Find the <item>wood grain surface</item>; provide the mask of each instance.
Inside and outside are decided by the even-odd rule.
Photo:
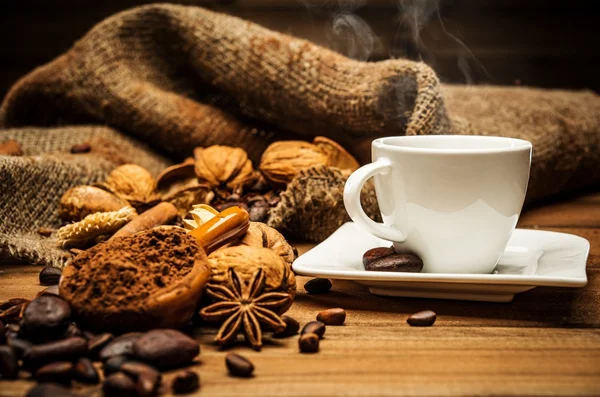
[[[319,353],[311,355],[298,353],[297,337],[268,342],[260,353],[240,344],[231,349],[250,358],[257,368],[252,379],[228,378],[224,363],[225,352],[213,344],[215,329],[203,328],[192,331],[202,345],[202,352],[192,369],[200,374],[202,387],[195,395],[202,396],[432,396],[493,395],[576,396],[599,396],[600,389],[600,194],[594,194],[565,202],[531,209],[522,216],[520,226],[577,234],[588,239],[591,245],[588,267],[589,284],[581,289],[539,288],[517,295],[512,303],[488,303],[382,297],[371,295],[365,287],[346,281],[334,281],[332,292],[321,295],[307,295],[302,286],[309,278],[298,277],[298,297],[288,314],[303,323],[313,320],[323,308],[340,307],[347,309],[348,317],[345,326],[328,328]],[[0,264],[0,301],[12,297],[33,297],[42,288],[37,281],[39,267]],[[431,309],[438,313],[438,321],[430,328],[409,327],[405,321],[409,314],[424,309]],[[18,381],[0,381],[0,396],[22,396],[34,383],[24,378]],[[102,395],[95,388],[82,388],[77,390],[80,395]],[[305,252],[311,245],[298,244],[300,252]],[[168,373],[165,378],[167,385],[174,373]]]

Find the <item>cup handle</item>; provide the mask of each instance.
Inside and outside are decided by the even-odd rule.
[[[344,192],[344,205],[351,219],[358,225],[377,237],[394,242],[403,242],[407,238],[402,232],[371,220],[363,210],[360,200],[360,193],[367,180],[375,175],[380,174],[385,175],[391,171],[391,165],[388,160],[382,158],[373,163],[363,166],[350,175],[345,185]]]

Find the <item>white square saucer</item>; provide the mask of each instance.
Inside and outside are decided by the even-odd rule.
[[[391,243],[376,237],[361,229],[350,221],[342,226],[327,239],[297,259],[293,264],[293,270],[299,275],[349,280],[368,286],[372,294],[391,296],[465,300],[496,302],[511,302],[516,294],[540,286],[567,287],[582,287],[587,284],[586,265],[590,245],[588,241],[581,237],[569,234],[535,230],[517,229],[513,232],[506,249],[493,274],[459,274],[388,272],[365,271],[361,258],[366,250],[376,247],[389,247]]]

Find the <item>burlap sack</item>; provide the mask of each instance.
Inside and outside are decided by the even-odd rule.
[[[55,208],[61,194],[71,186],[98,180],[110,167],[126,161],[138,162],[155,172],[168,162],[161,153],[176,161],[191,154],[194,147],[221,144],[245,147],[255,165],[265,147],[274,140],[325,135],[343,144],[363,162],[368,161],[369,142],[377,136],[410,134],[471,133],[522,137],[534,141],[535,151],[529,198],[535,199],[564,190],[598,182],[600,102],[595,94],[487,87],[441,87],[434,72],[424,64],[405,60],[366,63],[354,61],[308,42],[270,31],[234,17],[218,14],[200,8],[169,5],[149,5],[121,13],[97,25],[67,53],[23,78],[12,88],[0,107],[1,141],[10,138],[23,139],[27,154],[40,155],[33,159],[2,159],[0,249],[9,256],[45,264],[59,257],[30,244],[37,226],[56,226]],[[69,146],[89,140],[92,135],[100,138],[89,155],[66,156],[44,155],[49,152],[66,153]],[[328,234],[327,224],[318,236]],[[341,204],[340,188],[335,198]],[[312,237],[301,232],[299,237]],[[321,216],[316,209],[312,216]]]

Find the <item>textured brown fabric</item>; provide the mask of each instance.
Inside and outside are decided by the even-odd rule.
[[[96,26],[66,53],[20,80],[4,99],[0,111],[0,141],[15,139],[23,144],[25,154],[32,158],[2,158],[1,248],[5,254],[30,261],[56,262],[56,252],[44,254],[31,242],[37,239],[31,234],[40,226],[58,226],[55,208],[61,194],[71,186],[103,178],[109,168],[125,162],[136,162],[156,173],[171,160],[177,161],[191,154],[194,147],[216,144],[244,147],[256,165],[264,148],[275,139],[310,138],[316,135],[328,136],[344,145],[363,162],[369,161],[369,141],[378,136],[411,134],[470,133],[521,137],[535,142],[530,198],[536,198],[598,181],[600,99],[594,94],[491,87],[441,87],[434,72],[426,64],[397,59],[373,63],[357,62],[303,40],[276,33],[240,19],[193,7],[169,5],[150,5],[119,13]],[[319,206],[310,212],[311,196],[298,200],[303,184],[297,182],[287,196],[307,205],[298,212],[319,218]],[[66,154],[71,144],[91,143],[91,154],[71,156]],[[302,233],[300,237],[321,238],[330,231],[323,229],[317,232]],[[340,184],[328,199],[341,204]],[[292,226],[281,223],[280,228],[288,231]],[[299,219],[282,213],[281,219]],[[19,181],[5,186],[4,181]]]

